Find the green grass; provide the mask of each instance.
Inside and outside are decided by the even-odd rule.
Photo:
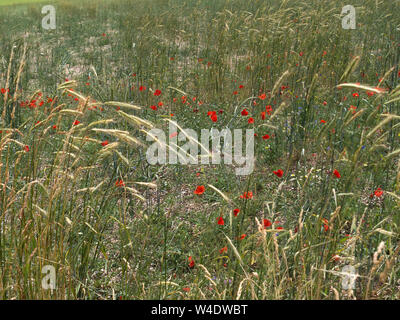
[[[399,299],[399,176],[399,43],[400,2],[352,1],[357,10],[357,30],[342,30],[340,12],[346,1],[242,1],[119,0],[115,1],[59,1],[56,5],[57,29],[42,30],[41,4],[29,3],[21,9],[9,6],[0,12],[0,88],[9,89],[9,94],[0,93],[0,298],[5,299],[393,299]],[[255,129],[255,169],[250,176],[237,176],[232,165],[149,165],[146,159],[146,124],[127,118],[121,111],[133,115],[167,131],[167,119],[176,120],[182,128]],[[354,266],[360,276],[354,290],[344,290],[340,273],[346,265]],[[42,269],[45,264],[55,266],[57,289],[52,292],[41,287]],[[364,89],[356,86],[336,88],[345,82],[369,85],[372,89]],[[202,184],[206,190],[201,196],[193,193]],[[207,114],[216,111],[219,120],[213,122]],[[240,197],[246,192],[253,192],[251,200]],[[369,93],[378,85],[385,91]],[[118,100],[120,107],[105,103]],[[283,171],[282,178],[273,173],[279,169]],[[250,113],[246,116],[240,115],[244,107]],[[160,96],[153,95],[156,89],[162,90]],[[122,103],[142,107],[137,110]],[[233,209],[241,209],[235,218]],[[222,216],[224,225],[216,223]]]

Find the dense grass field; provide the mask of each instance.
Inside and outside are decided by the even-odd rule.
[[[0,22],[0,299],[361,299],[400,299],[400,66],[400,1],[356,0],[351,1],[205,0],[157,0],[71,1],[61,0],[52,3],[56,9],[56,30],[42,29],[42,6],[53,2],[9,5],[11,1],[1,1]],[[254,129],[255,169],[248,175],[236,175],[234,164],[149,164],[146,157],[148,131],[153,128],[164,129],[171,140],[177,132],[168,132],[170,121],[198,132],[202,129]],[[343,29],[341,9],[350,3],[356,10],[356,29]],[[55,290],[49,289],[43,267],[55,267]],[[349,272],[356,275],[355,286],[346,286]]]

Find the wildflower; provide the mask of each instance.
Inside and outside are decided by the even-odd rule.
[[[239,85],[239,89],[243,89],[245,87],[243,85]]]
[[[205,192],[205,188],[204,185],[200,185],[202,186],[197,186],[196,191],[195,189],[194,194],[201,195]]]
[[[161,94],[161,90],[157,89],[156,91],[155,89],[154,96],[160,96]]]
[[[270,139],[270,136],[267,134],[262,137],[264,140]]]
[[[157,110],[157,106],[153,105],[149,107],[151,108],[151,109],[155,111]]]
[[[359,94],[356,92],[352,94],[354,98],[355,97],[359,97]]]
[[[241,113],[242,116],[247,116],[248,115],[248,111],[245,109],[243,109]]]
[[[262,112],[261,113],[261,119],[264,120],[265,120],[266,116],[266,112],[264,111]]]
[[[244,194],[240,196],[240,198],[245,199],[251,199],[253,198],[253,194],[250,190],[249,192],[244,192]]]
[[[224,225],[224,222],[223,217],[219,217],[218,220],[218,225]]]
[[[190,292],[190,288],[189,287],[185,287],[181,289],[186,292]]]
[[[326,123],[326,121],[322,119],[319,121],[322,123]]]
[[[328,225],[329,223],[327,219],[322,219],[323,221],[323,227],[325,232],[327,232],[329,229],[329,225]]]
[[[171,133],[169,137],[172,138],[176,137],[178,134],[178,132],[174,132],[172,133]]]
[[[273,172],[277,177],[281,178],[283,176],[283,172],[284,173],[282,169],[278,169],[280,170],[274,171]]]
[[[140,86],[139,88],[139,92],[140,90],[141,92],[146,90],[146,87],[144,86]]]
[[[375,190],[374,193],[376,197],[381,197],[383,194],[383,190],[380,188],[379,188]]]
[[[190,255],[188,259],[189,263],[189,267],[192,268],[195,266],[195,263],[192,257]]]
[[[259,94],[259,99],[264,100],[266,99],[266,94],[264,93],[260,95]]]
[[[25,152],[29,152],[30,150],[29,146],[27,144],[24,148]]]
[[[248,120],[249,125],[250,124],[253,124],[254,122],[254,118],[250,117]]]
[[[263,219],[263,224],[265,229],[266,228],[272,225],[271,221],[267,219]]]
[[[336,177],[337,178],[341,178],[341,176],[338,170],[336,169],[334,169],[333,173]]]
[[[236,218],[239,213],[240,213],[240,209],[237,208],[233,210],[233,213]]]
[[[220,254],[224,254],[222,253],[227,252],[228,249],[226,245],[224,248],[223,246],[223,248],[219,250]]]
[[[80,122],[79,120],[75,120],[73,124],[73,125],[77,125],[81,123]]]
[[[124,182],[122,181],[124,180],[117,180],[115,184],[115,186],[120,187],[125,186]]]
[[[246,236],[246,234],[242,234],[239,238],[241,240],[243,240]]]
[[[101,144],[103,147],[109,144],[108,140],[104,140],[106,141],[101,142]]]

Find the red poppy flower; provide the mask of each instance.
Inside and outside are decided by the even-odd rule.
[[[250,190],[249,192],[244,192],[243,195],[240,196],[240,198],[245,199],[251,199],[253,198],[253,194]]]
[[[1,89],[1,93],[4,94],[6,93],[6,89],[2,88]]]
[[[104,140],[106,141],[101,142],[101,144],[103,147],[109,144],[108,140]]]
[[[369,97],[373,96],[375,93],[372,91],[368,91],[366,92]]]
[[[338,170],[334,169],[333,173],[336,177],[337,178],[341,178],[341,176]]]
[[[266,116],[266,112],[264,111],[262,112],[261,113],[261,119],[264,120],[265,120]]]
[[[29,146],[26,145],[24,148],[25,152],[29,152],[30,150]]]
[[[319,121],[322,123],[326,123],[326,121],[322,119]]]
[[[160,96],[161,94],[161,90],[157,89],[156,91],[155,89],[154,96]]]
[[[225,253],[223,252],[227,252],[228,248],[226,246],[224,247],[219,250],[220,254]]]
[[[238,91],[235,91],[234,90],[233,95],[237,95],[238,93]]]
[[[58,126],[54,125],[53,124],[52,129],[56,130],[54,129],[57,129],[57,127]]]
[[[356,93],[353,93],[353,97],[359,97],[359,95],[356,91]]]
[[[248,120],[249,125],[250,124],[254,123],[254,118],[250,117]]]
[[[263,224],[265,229],[266,228],[272,225],[271,221],[267,219],[263,219]]]
[[[376,197],[381,197],[383,194],[383,190],[381,188],[377,188],[379,189],[376,189],[374,193]]]
[[[77,125],[81,123],[80,122],[79,120],[75,120],[73,124],[73,125]]]
[[[189,287],[185,287],[181,289],[186,292],[190,292],[190,288]]]
[[[205,188],[204,185],[200,185],[202,186],[198,186],[194,192],[194,194],[201,195],[205,192]]]
[[[270,136],[267,134],[262,137],[264,140],[270,139]]]
[[[233,210],[234,216],[237,217],[238,213],[239,215],[240,209],[237,208]]]
[[[241,113],[242,116],[247,116],[248,115],[248,111],[245,109],[243,109]]]
[[[326,100],[325,102],[324,100],[323,105],[326,106],[327,104]]]
[[[284,172],[282,171],[284,170],[280,169],[276,171],[273,171],[274,174],[280,178],[282,177]]]
[[[192,257],[190,255],[188,259],[189,263],[189,267],[192,268],[195,266],[195,263]]]
[[[219,217],[218,220],[218,225],[224,225],[224,222],[223,217]]]
[[[210,115],[212,116],[210,117],[213,122],[217,122],[218,118],[216,114],[212,114],[214,115]]]
[[[125,185],[123,181],[124,180],[117,180],[115,184],[115,186],[120,187],[124,186]]]
[[[140,86],[139,89],[139,91],[143,91],[147,89],[146,88],[145,86]]]
[[[243,85],[239,85],[239,89],[243,89],[245,87]]]
[[[259,94],[259,99],[264,100],[266,99],[266,94],[264,93],[260,95]]]
[[[241,240],[243,240],[246,236],[246,234],[242,234],[239,238]]]
[[[323,223],[323,227],[325,232],[329,230],[329,225],[328,225],[329,223],[327,219],[322,219]]]
[[[157,106],[153,105],[149,107],[151,108],[151,109],[155,111],[157,110]]]

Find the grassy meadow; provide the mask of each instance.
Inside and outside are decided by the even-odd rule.
[[[29,1],[16,6],[0,0],[0,299],[275,299],[279,300],[300,299],[400,299],[400,1],[358,0],[349,1],[241,0],[101,0],[41,2]],[[235,175],[235,165],[216,164],[210,165],[150,165],[146,158],[146,132],[155,127],[167,131],[170,120],[199,132],[203,129],[254,129],[255,170],[247,176]],[[56,30],[42,29],[42,6],[53,3],[56,10]],[[356,29],[342,29],[341,7],[350,4],[356,8]],[[43,287],[43,266],[55,267],[55,290]],[[350,266],[357,272],[354,288],[344,286],[345,270]]]

